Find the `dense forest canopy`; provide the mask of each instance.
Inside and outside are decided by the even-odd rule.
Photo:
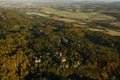
[[[20,12],[17,10],[6,9],[0,8],[0,80],[119,80],[120,76],[120,36],[112,36],[108,34],[102,32],[86,30],[86,28],[80,27],[84,25],[82,25],[76,26],[72,23],[54,20],[49,18],[41,17],[34,16],[34,18],[29,17],[29,15],[25,14],[23,13],[25,12]],[[110,21],[92,21],[85,24],[87,26],[92,26],[94,27],[99,25],[100,26],[106,27],[112,29],[118,29],[118,31],[120,27],[114,27],[114,25],[110,25]],[[119,19],[118,20],[114,20],[111,22],[119,21]]]

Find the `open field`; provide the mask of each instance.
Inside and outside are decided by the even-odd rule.
[[[72,12],[58,11],[54,11],[50,12],[50,13],[55,15],[69,18],[76,19],[88,19],[93,16],[99,14],[95,12],[91,13],[87,13],[79,12],[76,13]]]
[[[111,16],[106,15],[98,12],[89,12],[91,13],[85,12],[73,12],[63,11],[55,9],[50,9],[52,8],[48,9],[50,8],[43,8],[42,11],[46,13],[58,16],[63,17],[74,19],[85,19],[98,20],[114,20],[115,18]]]
[[[51,16],[48,14],[43,13],[39,12],[40,13],[36,12],[26,12],[27,15],[35,15],[48,18],[60,21],[71,22],[76,23],[77,22],[78,24],[78,20],[75,20],[67,18],[62,18],[58,16]]]
[[[120,32],[112,30],[107,30],[107,32],[106,33],[113,36],[120,36]]]
[[[60,21],[69,22],[80,24],[81,23],[79,19],[83,19],[94,20],[114,20],[115,18],[111,16],[106,15],[101,13],[95,12],[88,13],[82,12],[73,12],[61,11],[56,9],[50,8],[41,8],[43,9],[39,12],[34,11],[32,12],[26,12],[27,15],[35,15],[48,18]],[[112,36],[120,36],[120,32],[115,30],[107,29],[108,30],[93,28],[87,28],[87,30],[94,31],[98,31],[103,32]],[[114,25],[119,26],[120,23],[118,22],[116,23],[111,23]]]
[[[28,12],[25,14],[30,15],[36,15],[44,17],[49,17],[49,15],[41,13],[33,12]]]
[[[48,14],[41,13],[33,12],[29,12],[25,14],[32,15],[38,15],[38,16],[50,18],[55,20],[69,22],[74,22],[75,23],[79,21],[67,18],[62,18],[55,16],[52,17]],[[112,36],[120,36],[120,32],[118,31],[107,29],[108,30],[94,28],[87,28],[87,30],[93,31],[97,31],[104,32]]]
[[[91,20],[115,20],[115,18],[114,17],[103,14],[99,14],[97,15],[93,16],[92,15]]]
[[[110,24],[112,24],[112,25],[120,27],[120,22],[115,22]]]
[[[118,31],[108,29],[106,30],[93,28],[87,28],[87,30],[94,31],[98,31],[106,33],[112,36],[120,36],[120,32]]]

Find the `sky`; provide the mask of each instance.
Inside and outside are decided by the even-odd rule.
[[[109,2],[113,2],[120,1],[120,0],[83,0],[86,1],[102,1]]]
[[[57,1],[61,2],[59,1],[66,1],[68,2],[71,1],[69,2],[74,1],[100,1],[109,2],[113,2],[120,1],[120,0],[0,0],[1,1],[37,1],[46,2]]]

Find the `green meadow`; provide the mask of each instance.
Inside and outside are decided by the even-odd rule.
[[[110,19],[111,20],[112,19],[113,21],[114,17],[105,15],[101,13],[97,12],[89,12],[91,13],[85,12],[70,12],[57,10],[53,9],[53,10],[48,11],[50,10],[46,11],[49,12],[51,14],[62,17],[74,19],[86,19],[99,20],[107,20],[105,19],[109,20]]]

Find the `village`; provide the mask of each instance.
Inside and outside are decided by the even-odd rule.
[[[35,57],[33,60],[33,64],[37,65],[35,64],[40,65],[43,63],[44,63],[45,60],[52,60],[52,62],[56,63],[54,64],[62,65],[60,66],[64,68],[68,68],[71,66],[66,62],[68,62],[67,57],[63,56],[62,52],[55,52],[54,54],[48,53],[45,54],[47,55],[41,56],[42,55],[36,56]],[[76,61],[73,67],[76,68],[80,65],[80,62],[78,61]]]

